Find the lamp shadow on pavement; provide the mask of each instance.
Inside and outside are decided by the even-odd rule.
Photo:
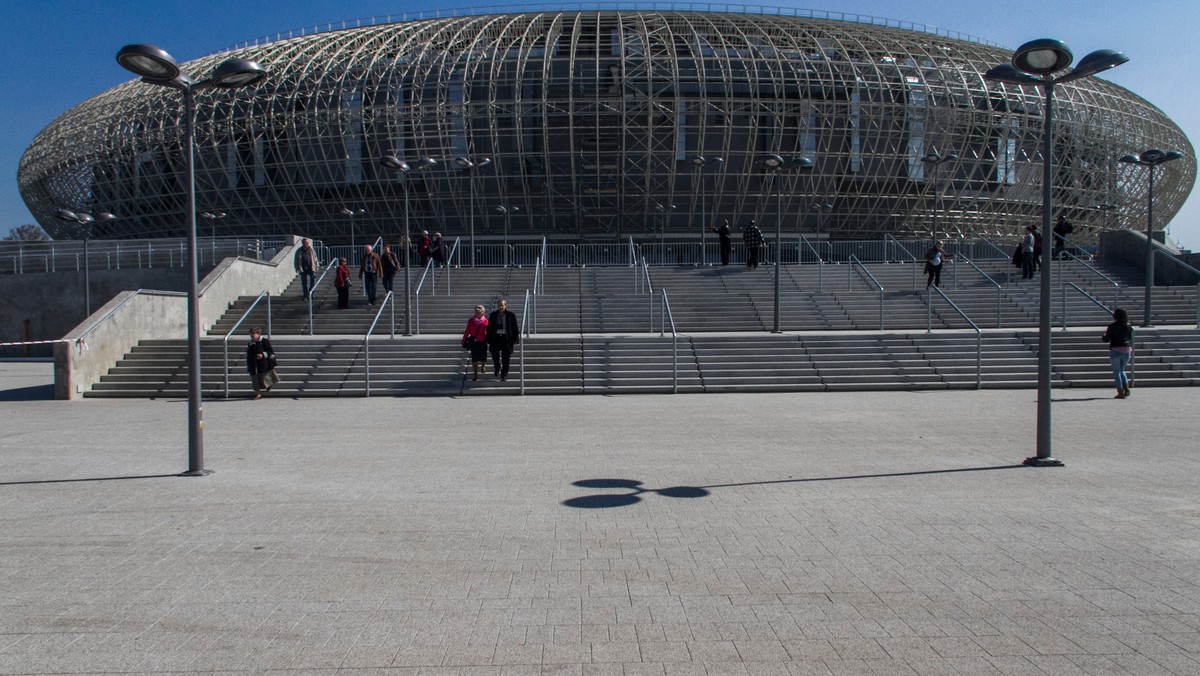
[[[711,494],[710,489],[764,485],[819,482],[919,476],[1015,469],[1026,468],[1022,463],[1008,465],[901,472],[806,478],[790,478],[786,479],[718,484],[702,486],[675,486],[658,489],[645,487],[638,480],[605,478],[575,481],[570,485],[592,489],[623,489],[631,492],[623,493],[610,493],[582,496],[565,500],[561,503],[565,506],[580,509],[603,509],[629,506],[640,502],[643,494],[655,494],[670,498],[702,498]]]
[[[139,475],[83,478],[63,479],[24,480],[18,481],[0,481],[0,486],[10,486],[67,483],[111,481],[142,479],[152,479],[181,477],[184,475],[177,473],[172,474]]]

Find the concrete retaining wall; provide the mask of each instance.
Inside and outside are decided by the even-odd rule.
[[[88,389],[141,339],[186,339],[187,292],[140,290],[123,292],[62,337],[72,342],[55,345],[55,397],[59,399],[75,399]],[[268,262],[245,258],[225,259],[199,283],[201,331],[207,331],[227,310],[230,304],[241,296],[255,296],[265,290],[274,295],[280,294],[295,277],[292,261],[293,250],[301,238],[292,238],[291,244],[281,250]]]

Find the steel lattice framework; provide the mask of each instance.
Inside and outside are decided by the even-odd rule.
[[[782,174],[783,231],[857,237],[930,233],[1012,233],[1040,219],[1042,94],[1039,90],[985,82],[983,72],[1009,59],[1011,52],[982,42],[865,21],[745,13],[599,10],[518,12],[409,21],[335,30],[236,49],[189,62],[184,69],[202,76],[230,55],[257,60],[271,76],[250,91],[197,92],[197,176],[199,210],[226,212],[227,217],[201,225],[205,235],[300,233],[329,241],[345,240],[350,226],[343,208],[365,209],[354,224],[360,233],[399,233],[407,184],[413,228],[462,234],[473,210],[477,232],[601,240],[653,234],[691,238],[719,219],[775,218],[775,180],[758,163],[768,153],[814,160],[812,174]],[[181,103],[176,93],[134,81],[115,87],[69,110],[39,134],[20,161],[19,188],[39,223],[56,238],[82,236],[79,226],[55,220],[56,208],[119,213],[120,219],[92,226],[91,237],[165,237],[185,234]],[[1158,109],[1120,86],[1092,77],[1056,89],[1055,207],[1086,231],[1143,224],[1148,174],[1118,165],[1118,156],[1156,146],[1186,154],[1156,176],[1155,213],[1163,225],[1180,209],[1196,178],[1196,154],[1182,131]],[[435,158],[439,165],[407,176],[383,169],[378,160],[389,153],[410,161]],[[464,172],[451,160],[490,158],[492,163]],[[959,157],[938,166],[921,161],[932,152]],[[696,165],[696,155],[723,161]]]

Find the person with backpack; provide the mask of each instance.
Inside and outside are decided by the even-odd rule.
[[[1123,399],[1130,396],[1130,381],[1125,371],[1131,361],[1134,349],[1134,330],[1129,321],[1126,310],[1118,308],[1113,311],[1113,321],[1105,330],[1102,339],[1108,342],[1110,347],[1110,362],[1117,392],[1116,399]]]

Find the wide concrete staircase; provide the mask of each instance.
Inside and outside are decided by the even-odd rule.
[[[943,297],[927,292],[917,263],[889,263],[783,266],[780,276],[780,334],[773,334],[775,270],[771,267],[662,267],[643,270],[629,267],[545,269],[542,290],[525,309],[525,293],[535,282],[532,268],[489,268],[413,271],[412,287],[421,289],[412,302],[414,336],[404,336],[403,276],[394,281],[400,300],[370,306],[356,283],[349,309],[338,310],[329,276],[314,291],[312,305],[301,299],[298,280],[281,296],[262,302],[247,314],[254,298],[240,298],[203,339],[203,389],[206,397],[245,396],[250,392],[242,352],[250,325],[268,326],[281,358],[279,396],[439,395],[854,390],[984,388],[1030,388],[1036,386],[1038,280],[1021,280],[1006,260],[949,263],[942,276]],[[1131,317],[1140,318],[1143,294],[1135,268],[1058,263],[1052,314],[1054,322],[1054,386],[1109,387],[1108,347],[1099,340],[1100,328],[1111,318],[1093,299],[1127,308]],[[1157,328],[1138,331],[1137,377],[1139,385],[1194,385],[1200,376],[1200,336],[1196,324],[1195,287],[1157,287],[1153,298]],[[510,381],[472,380],[458,338],[476,303],[491,307],[502,296],[534,332],[515,356]],[[127,354],[86,396],[170,397],[187,395],[183,341],[144,341]],[[664,289],[676,335],[664,318]],[[984,331],[977,335],[951,302]],[[224,337],[238,325],[228,340],[228,368]],[[369,343],[363,337],[376,321]]]

